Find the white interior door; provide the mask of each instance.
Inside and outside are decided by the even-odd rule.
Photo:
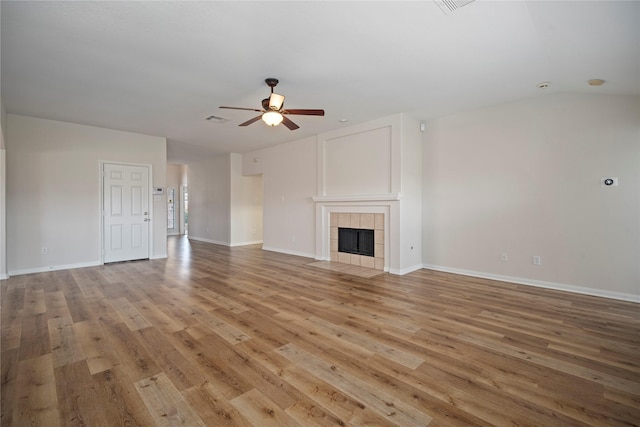
[[[103,171],[103,223],[104,259],[105,263],[149,258],[149,227],[150,223],[149,208],[149,168],[145,166],[136,166],[105,163]]]

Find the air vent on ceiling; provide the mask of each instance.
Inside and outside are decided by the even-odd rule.
[[[448,15],[469,4],[475,0],[434,0],[434,1],[444,13]]]
[[[207,119],[205,120],[218,123],[224,123],[230,120],[218,116],[212,115],[205,118]]]

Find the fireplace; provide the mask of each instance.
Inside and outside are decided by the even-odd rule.
[[[385,213],[332,212],[331,212],[329,216],[330,230],[329,234],[330,242],[330,261],[384,270],[385,266]]]
[[[345,228],[338,227],[338,252],[342,252],[347,253],[371,257],[374,257],[374,229]]]

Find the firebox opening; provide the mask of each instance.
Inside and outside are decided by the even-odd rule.
[[[368,229],[342,228],[338,228],[338,251],[353,254],[374,257],[374,250],[375,246],[374,241],[374,230]]]

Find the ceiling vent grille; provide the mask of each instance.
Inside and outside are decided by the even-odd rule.
[[[205,120],[217,123],[224,123],[229,121],[228,119],[213,115],[206,117]]]
[[[476,0],[434,0],[434,1],[444,13],[448,15],[467,5],[471,3]]]

